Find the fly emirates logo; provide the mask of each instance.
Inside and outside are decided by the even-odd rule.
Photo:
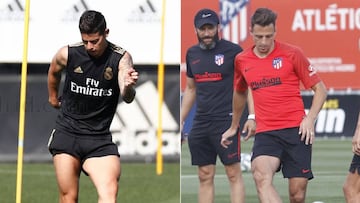
[[[72,81],[71,82],[70,87],[72,92],[79,94],[102,97],[105,96],[111,96],[112,94],[112,89],[107,89],[99,88],[99,84],[100,82],[94,79],[90,78],[86,78],[86,86],[81,86]]]
[[[360,30],[360,8],[342,8],[335,4],[331,4],[325,9],[314,8],[302,9],[295,10],[292,26],[292,31],[331,31],[354,30]]]

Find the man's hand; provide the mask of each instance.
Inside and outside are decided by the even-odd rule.
[[[58,97],[49,97],[49,102],[51,106],[57,109],[59,109],[61,106],[61,97],[57,98]]]
[[[133,86],[136,85],[139,75],[139,74],[133,67],[123,70],[121,74],[119,74],[119,83],[120,90],[123,101],[127,102],[125,103],[130,103],[134,100],[136,92]]]
[[[232,141],[227,139],[235,135],[237,131],[236,127],[235,129],[230,128],[222,134],[221,144],[224,148],[228,148],[228,145],[232,144]]]
[[[131,69],[128,69],[126,74],[125,75],[124,81],[125,87],[131,86],[135,85],[138,79],[139,74],[138,73],[134,68],[129,68]]]
[[[352,149],[353,153],[354,153],[360,156],[360,126],[357,126],[357,128],[353,137],[352,142]],[[360,115],[359,113],[359,117],[360,119]],[[360,121],[360,120],[358,121],[359,123]]]
[[[245,123],[243,128],[242,133],[246,133],[247,131],[247,134],[244,139],[246,141],[252,136],[254,136],[256,131],[256,124],[255,120],[251,119],[248,119]]]
[[[305,139],[305,143],[306,145],[310,144],[313,144],[315,138],[314,127],[315,120],[307,116],[305,116],[300,124],[299,133],[300,136],[301,134],[301,141],[304,141]]]

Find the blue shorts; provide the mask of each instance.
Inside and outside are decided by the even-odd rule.
[[[97,136],[88,136],[78,135],[66,133],[62,131],[56,130],[54,128],[49,139],[48,147],[50,152],[53,156],[60,153],[65,153],[73,156],[80,160],[82,165],[86,159],[93,157],[100,157],[110,155],[115,155],[120,156],[118,150],[117,145],[112,142],[112,138],[111,134],[107,135]]]
[[[228,140],[232,140],[233,143],[227,148],[222,147],[220,143],[221,142],[222,134],[229,128],[231,124],[231,120],[213,121],[205,120],[194,120],[191,130],[188,137],[188,142],[191,155],[192,165],[204,166],[205,165],[215,165],[218,155],[223,165],[229,165],[235,163],[240,162],[241,154],[241,145],[240,139],[241,137],[238,132],[232,137]]]
[[[357,171],[360,176],[360,156],[355,154],[354,155],[352,161],[350,165],[349,172],[354,173],[355,173],[356,169]]]
[[[258,133],[255,135],[255,139],[253,147],[253,151],[252,160],[261,155],[267,155],[277,157],[280,159],[280,165],[278,171],[282,170],[284,178],[300,177],[304,177],[309,179],[309,180],[313,178],[313,174],[311,168],[312,145],[305,145],[305,141],[301,141],[301,137],[298,133],[300,128],[290,128],[265,132]]]

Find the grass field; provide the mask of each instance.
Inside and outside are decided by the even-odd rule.
[[[179,163],[164,163],[164,172],[161,176],[156,175],[156,171],[155,164],[127,163],[122,163],[122,176],[120,182],[120,188],[118,198],[118,203],[179,203],[181,198],[181,203],[193,203],[197,202],[197,190],[198,186],[197,169],[195,166],[191,166],[189,153],[187,143],[182,145],[181,164],[181,179]],[[315,201],[321,201],[325,203],[345,203],[342,192],[342,187],[352,155],[351,150],[351,139],[317,139],[313,147],[313,171],[316,178],[309,182],[306,202],[311,203]],[[25,163],[23,170],[22,199],[22,203],[42,203],[57,202],[57,187],[53,168],[51,163]],[[0,163],[0,203],[15,203],[16,178],[16,163]],[[229,203],[229,187],[223,167],[220,163],[217,166],[217,172],[215,180],[216,192],[215,203]],[[97,197],[96,191],[88,177],[82,175],[80,183],[80,192],[79,203],[97,203]],[[255,186],[250,172],[243,173],[246,189],[246,203],[258,203]],[[281,173],[276,174],[274,184],[281,195],[284,202],[288,202],[287,189],[287,179],[283,179]],[[242,143],[242,152],[249,153],[252,145],[252,140]]]
[[[178,163],[164,163],[163,175],[156,175],[156,168],[155,164],[130,163],[122,163],[122,175],[120,181],[120,188],[118,198],[118,203],[179,203],[180,195],[180,168]],[[24,164],[23,170],[22,199],[22,203],[54,203],[58,201],[57,187],[53,167],[51,163],[41,164]],[[6,164],[2,163],[0,166],[0,203],[14,203],[16,195],[16,164]],[[87,176],[82,175],[80,182],[80,192],[79,203],[97,203],[97,192]]]
[[[313,162],[312,160],[313,171],[315,178],[309,182],[306,202],[311,203],[315,201],[321,201],[325,203],[343,203],[345,202],[342,191],[342,186],[346,177],[348,168],[352,158],[351,147],[351,139],[322,139],[318,138],[313,146]],[[193,203],[197,202],[197,192],[198,186],[197,171],[197,167],[191,165],[187,143],[182,145],[181,164],[181,203]],[[215,203],[229,203],[229,187],[223,167],[218,160],[216,177],[215,178]],[[256,193],[256,189],[250,172],[243,173],[246,190],[246,203],[257,203],[258,199]],[[288,202],[287,179],[283,178],[281,173],[277,173],[274,178],[274,183],[284,202]],[[242,142],[242,152],[249,154],[252,146],[252,139],[246,142]]]

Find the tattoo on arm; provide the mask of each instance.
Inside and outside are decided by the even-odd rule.
[[[127,78],[125,77],[129,77],[127,74],[130,69],[133,69],[133,63],[132,58],[130,54],[126,52],[122,59],[120,60],[119,67],[120,74],[119,74],[121,77],[119,81],[119,85],[121,93],[121,95],[123,99],[126,103],[130,103],[134,100],[136,92],[132,84],[127,84]]]

